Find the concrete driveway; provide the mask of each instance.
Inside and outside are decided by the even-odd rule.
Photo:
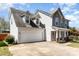
[[[13,45],[9,47],[9,49],[14,56],[76,56],[74,55],[78,56],[77,55],[79,56],[79,48],[73,48],[66,45],[69,43],[61,44],[54,42],[38,42],[36,43],[29,43],[23,44]]]

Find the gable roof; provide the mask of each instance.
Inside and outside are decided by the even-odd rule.
[[[11,15],[12,13],[17,27],[26,27],[26,26],[21,17],[21,16],[26,15],[32,16],[32,14],[27,11],[28,12],[26,12],[12,8],[10,8]]]
[[[17,27],[29,27],[27,26],[31,27],[35,27],[38,28],[39,27],[44,28],[44,25],[41,23],[39,26],[33,22],[34,19],[32,18],[39,18],[41,16],[32,14],[28,11],[26,12],[12,8],[10,8],[10,11],[14,18],[15,23]],[[28,16],[32,19],[30,19],[30,24],[28,24],[24,23],[22,17],[24,16]]]
[[[51,17],[51,14],[42,10],[37,10],[35,14],[38,12],[40,12],[50,17]]]
[[[58,9],[59,8],[55,9],[49,12],[51,15],[55,13]]]
[[[53,10],[51,13],[49,13],[48,12],[41,10],[37,10],[35,14],[38,12],[40,12],[46,15],[51,17],[57,10],[58,12],[58,9]]]
[[[60,8],[58,8],[54,10],[50,13],[46,12],[42,10],[37,10],[35,14],[38,12],[40,12],[50,17],[52,17],[52,15],[53,15],[57,12],[59,11],[64,19],[70,21],[67,19],[65,19],[63,14],[62,13]]]

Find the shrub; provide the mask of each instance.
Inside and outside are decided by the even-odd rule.
[[[69,38],[70,41],[72,41],[74,37],[73,35],[70,35]]]
[[[0,47],[4,46],[8,46],[7,45],[4,41],[0,41]]]
[[[58,38],[58,43],[65,43],[66,42],[65,38],[62,39],[61,37],[59,40]]]
[[[72,35],[70,36],[69,37],[70,41],[75,42],[79,42],[79,37],[77,36]]]
[[[14,41],[14,37],[9,35],[9,36],[6,37],[5,41],[9,43],[7,44],[12,44]]]

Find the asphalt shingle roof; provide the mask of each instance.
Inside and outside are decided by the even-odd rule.
[[[10,8],[11,14],[13,14],[14,19],[17,27],[26,27],[25,23],[23,22],[22,17],[23,15],[27,15],[32,16],[32,14],[27,11],[28,12],[26,12],[12,8]]]

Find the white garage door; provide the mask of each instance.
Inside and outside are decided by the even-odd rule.
[[[40,41],[44,41],[45,40],[44,37],[44,30],[29,30],[31,31],[28,30],[26,31],[22,31],[20,35],[21,36],[20,39],[20,43],[25,42],[31,42]]]

